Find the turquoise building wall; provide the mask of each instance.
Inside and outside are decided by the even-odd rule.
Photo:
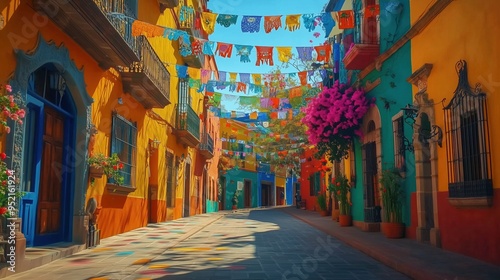
[[[219,206],[219,202],[210,200],[206,200],[206,213],[218,212]]]
[[[412,86],[406,79],[412,74],[411,63],[411,44],[407,43],[389,58],[383,62],[379,70],[373,70],[360,81],[361,86],[365,86],[368,82],[372,83],[379,78],[381,83],[367,93],[367,97],[376,99],[375,105],[380,113],[381,123],[381,162],[378,163],[383,170],[394,167],[394,136],[392,119],[405,106],[412,103]],[[386,1],[380,1],[380,50],[382,54],[410,29],[410,13],[408,0],[400,1],[402,8],[398,14],[392,14],[386,10],[390,9],[394,12]],[[352,212],[354,220],[364,221],[364,197],[362,157],[361,143],[356,141],[355,146],[356,168],[356,187],[352,191],[353,208]],[[406,167],[405,194],[406,199],[403,211],[403,220],[407,226],[411,224],[411,194],[416,191],[415,176],[414,156],[413,152],[405,151]],[[404,129],[406,138],[412,140],[413,128],[405,122]],[[356,82],[359,71],[355,71],[351,77],[351,82]]]
[[[253,172],[240,169],[235,169],[233,168],[224,175],[226,179],[226,190],[224,194],[226,203],[224,209],[228,210],[232,209],[232,199],[235,192],[237,188],[237,181],[251,180],[251,208],[257,207],[258,203],[258,190],[259,184],[257,172]],[[245,192],[241,191],[239,197],[238,205],[238,209],[244,208],[244,193]]]

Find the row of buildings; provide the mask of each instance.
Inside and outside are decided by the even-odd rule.
[[[102,239],[154,223],[231,208],[234,194],[239,196],[238,208],[285,204],[285,187],[287,191],[286,203],[292,205],[292,185],[295,180],[272,174],[267,170],[259,172],[255,155],[250,151],[243,161],[231,158],[229,164],[238,167],[221,174],[220,157],[222,150],[243,151],[245,145],[227,147],[228,142],[220,139],[237,139],[233,128],[249,129],[244,123],[231,120],[220,120],[209,110],[209,100],[205,93],[190,84],[189,77],[179,75],[179,66],[209,70],[215,74],[218,70],[213,56],[202,54],[181,54],[183,41],[158,34],[158,27],[182,32],[192,38],[209,38],[199,23],[199,11],[207,11],[207,0],[178,1],[170,0],[119,0],[55,1],[1,1],[0,37],[4,43],[0,49],[0,81],[12,87],[17,103],[27,111],[22,123],[11,124],[11,132],[2,134],[1,149],[9,156],[6,160],[7,167],[16,171],[16,186],[23,195],[18,201],[17,261],[22,262],[25,248],[65,242],[94,246]],[[88,159],[101,154],[105,156],[117,154],[122,163],[123,182],[119,184],[105,176],[99,177],[90,172]],[[185,18],[185,9],[197,12]],[[260,191],[261,181],[266,187],[264,195]],[[249,139],[240,139],[238,143],[247,143]]]
[[[337,1],[331,0],[327,8],[328,12],[340,4],[343,10],[353,10],[355,15],[355,29],[332,30],[331,41],[339,51],[334,66],[334,78],[355,87],[362,87],[369,97],[376,97],[376,104],[368,112],[362,122],[363,137],[355,142],[347,158],[334,164],[331,172],[320,171],[321,162],[314,159],[303,163],[300,184],[302,197],[307,201],[307,208],[311,210],[316,208],[316,193],[313,189],[326,190],[329,178],[341,173],[351,181],[352,216],[354,225],[364,231],[379,231],[383,206],[380,197],[380,176],[385,169],[397,168],[404,179],[404,200],[403,219],[406,226],[406,237],[499,265],[500,255],[498,237],[500,229],[496,221],[500,216],[499,187],[494,184],[500,159],[500,151],[495,150],[495,143],[500,140],[493,120],[497,119],[498,82],[500,71],[496,64],[500,42],[496,35],[500,23],[494,12],[500,8],[498,1],[446,0],[431,1],[411,0],[379,1],[369,0]],[[376,16],[366,16],[368,8],[376,4],[379,11]],[[325,180],[310,180],[316,175]],[[311,158],[312,150],[303,157]]]
[[[18,248],[24,241],[28,247],[64,242],[89,245],[89,224],[97,228],[101,239],[116,235],[145,225],[218,210],[218,154],[220,134],[218,120],[208,109],[208,101],[204,94],[190,87],[188,79],[178,77],[175,66],[180,65],[217,71],[213,57],[201,54],[181,55],[179,51],[179,41],[147,36],[150,30],[137,31],[135,20],[182,31],[196,38],[208,38],[202,27],[179,19],[179,1],[159,0],[96,0],[92,1],[2,1],[0,35],[4,43],[0,49],[0,79],[3,84],[10,84],[19,101],[27,112],[23,124],[14,124],[10,134],[3,134],[2,148],[9,156],[7,166],[17,171],[17,186],[24,194],[18,202],[21,235]],[[100,154],[106,155],[117,154],[123,164],[123,183],[119,185],[103,177],[94,179],[89,173],[87,158]],[[184,4],[201,11],[206,9],[206,1],[194,0]]]

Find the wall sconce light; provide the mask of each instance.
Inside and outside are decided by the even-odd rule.
[[[153,152],[157,150],[158,150],[159,146],[159,145],[161,142],[161,141],[155,138],[154,140],[150,140],[149,144],[150,146],[150,151]]]
[[[436,141],[441,148],[442,146],[443,133],[442,130],[439,126],[435,125],[431,125],[428,128],[421,125],[419,125],[418,130],[418,138],[420,142],[427,143],[431,138],[437,137]],[[404,114],[404,122],[415,128],[416,120],[419,115],[418,111],[419,108],[408,103],[404,108],[401,108]],[[397,135],[402,138],[404,142],[404,147],[401,148],[410,152],[414,152],[413,142],[408,139],[403,135]]]
[[[401,108],[404,114],[404,119],[406,123],[412,126],[414,125],[418,116],[418,108],[410,104],[408,104],[403,108]]]

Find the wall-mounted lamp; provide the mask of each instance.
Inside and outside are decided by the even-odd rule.
[[[418,140],[423,143],[427,143],[431,139],[435,137],[439,147],[442,147],[442,143],[443,135],[442,129],[436,125],[432,125],[429,123],[428,116],[424,114],[427,124],[424,124],[424,116],[421,116],[422,120],[420,125],[418,125]],[[410,104],[401,109],[404,114],[404,122],[410,125],[415,128],[417,118],[419,115],[419,108]],[[403,150],[407,150],[411,152],[414,152],[413,142],[408,139],[403,135],[398,135],[403,141],[403,147],[400,148]]]
[[[406,123],[412,126],[414,125],[418,116],[418,108],[410,104],[408,104],[403,108],[401,108],[404,114],[404,119]]]
[[[150,140],[149,144],[150,148],[150,151],[153,152],[157,151],[159,147],[159,145],[161,142],[161,141],[155,138],[154,140]]]

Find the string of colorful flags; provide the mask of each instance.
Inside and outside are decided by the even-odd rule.
[[[321,25],[325,33],[326,38],[338,22],[339,29],[349,29],[355,26],[354,20],[355,16],[354,11],[348,10],[322,13],[316,14],[312,13],[302,14],[280,15],[254,16],[244,15],[221,14],[210,12],[196,12],[192,6],[182,6],[179,10],[179,14],[180,26],[188,28],[202,28],[209,35],[213,33],[216,25],[227,28],[238,24],[238,19],[241,27],[241,31],[247,33],[257,33],[261,31],[261,25],[266,34],[278,29],[283,28],[292,32],[304,27],[310,32],[315,31],[316,27]],[[364,8],[363,15],[366,18],[376,17],[380,12],[380,8],[378,4],[368,5]]]
[[[286,46],[253,46],[211,41],[189,35],[186,31],[174,29],[168,27],[156,25],[134,19],[123,14],[117,13],[111,13],[111,15],[121,19],[131,22],[131,36],[138,36],[143,35],[147,37],[163,37],[172,40],[178,40],[179,44],[179,51],[182,56],[199,55],[203,54],[211,56],[218,55],[224,58],[231,58],[234,50],[236,55],[240,57],[240,62],[251,62],[250,56],[255,48],[257,58],[255,65],[259,66],[263,64],[274,65],[274,53],[276,50],[278,59],[284,63],[288,62],[293,56],[292,51],[295,48],[298,58],[304,61],[311,61],[315,58],[317,62],[329,63],[331,56],[332,48],[330,44],[326,44],[317,46],[300,46],[296,47]]]
[[[322,87],[320,82],[332,74],[332,70],[322,69],[310,75],[306,72],[302,72],[308,75],[307,76],[300,73],[298,78],[300,85],[296,86],[297,77],[292,74],[281,75],[282,78],[277,78],[285,84],[284,88],[272,86],[273,77],[266,77],[262,82],[260,75],[262,74],[257,74],[259,77],[257,81],[254,77],[254,83],[250,83],[250,79],[242,79],[240,74],[240,81],[236,81],[235,78],[231,78],[229,82],[224,78],[216,80],[206,80],[206,78],[200,79],[192,78],[187,75],[179,78],[187,79],[190,87],[195,89],[199,92],[214,92],[218,90],[227,90],[231,92],[235,92],[247,95],[250,94],[260,94],[265,97],[277,96],[281,93],[287,93],[290,91],[292,95],[297,91],[297,87],[303,86],[307,87],[316,86]],[[288,76],[288,79],[282,77]],[[317,80],[319,76],[321,79]]]
[[[319,76],[323,78],[326,77],[327,73],[331,69],[321,69],[307,70],[295,72],[283,73],[268,73],[264,74],[258,73],[242,73],[222,71],[217,71],[217,77],[213,71],[209,69],[195,68],[184,65],[175,65],[177,78],[191,78],[203,80],[205,84],[208,80],[212,80],[220,82],[240,82],[249,84],[252,83],[256,85],[261,85],[267,81],[276,79],[283,80],[289,79],[298,80],[303,86],[316,77]]]

